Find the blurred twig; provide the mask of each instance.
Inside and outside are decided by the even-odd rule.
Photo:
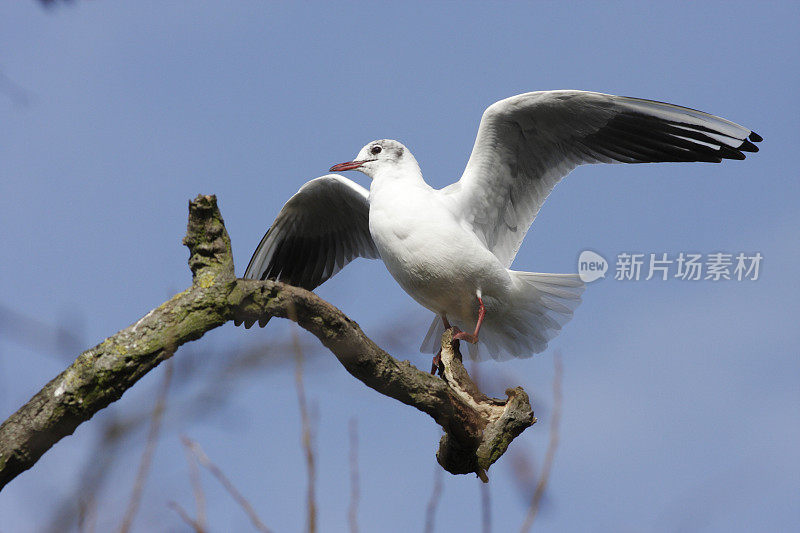
[[[96,498],[93,497],[84,503],[80,504],[78,515],[78,530],[83,533],[92,533],[95,531],[95,527],[97,516],[97,505]]]
[[[211,472],[246,513],[256,529],[264,533],[269,533],[270,531],[263,523],[248,500],[240,493],[229,479],[225,475],[218,466],[215,465],[202,450],[198,443],[184,436],[180,437],[184,445],[195,457],[200,464],[210,472]]]
[[[434,470],[434,484],[431,496],[426,506],[425,521],[425,533],[433,533],[434,529],[436,512],[443,488],[443,475],[442,470],[437,466]]]
[[[129,503],[120,529],[120,533],[127,533],[131,527],[141,501],[141,497],[146,479],[149,472],[159,435],[168,392],[173,370],[172,362],[167,360],[163,381],[153,411],[145,448],[142,457]]]
[[[72,3],[73,0],[38,0],[40,4],[48,8],[50,8],[55,5],[55,4],[60,2],[65,4]]]
[[[307,529],[309,533],[316,533],[316,527],[315,477],[316,478],[312,429],[303,382],[303,355],[296,329],[292,330],[294,345],[294,350],[296,361],[295,379],[302,427],[302,441],[307,467]]]
[[[490,487],[489,483],[480,482],[481,505],[482,527],[483,533],[491,533],[492,518],[491,515],[491,500]]]
[[[195,500],[197,519],[192,522],[196,524],[196,529],[200,532],[205,531],[205,498],[199,473],[197,462],[187,446],[184,446],[186,456],[190,471],[190,480],[192,487]]]
[[[197,519],[192,519],[190,515],[175,501],[170,501],[168,506],[176,512],[184,522],[188,524],[197,533],[206,533],[205,520],[205,498],[200,479],[199,474],[198,462],[195,457],[189,444],[184,440],[183,445],[190,473],[190,479],[195,499],[195,503],[197,515]]]
[[[97,508],[97,495],[100,491],[117,457],[117,453],[125,436],[129,435],[127,427],[120,421],[116,410],[110,412],[110,416],[103,421],[96,444],[87,454],[88,458],[78,477],[80,481],[78,486],[72,491],[68,492],[63,500],[55,505],[55,510],[50,517],[49,526],[43,529],[52,533],[64,532],[65,524],[72,524],[77,517],[78,530],[83,531],[91,531]],[[75,494],[79,495],[77,505],[75,501]]]
[[[537,466],[535,458],[528,449],[517,447],[511,453],[509,459],[514,481],[516,486],[516,491],[520,496],[526,508],[532,500],[538,483]]]
[[[27,107],[33,98],[31,92],[21,86],[5,74],[1,68],[0,71],[0,93],[5,94],[14,105],[23,107]]]
[[[172,421],[199,421],[224,410],[237,383],[257,371],[267,369],[277,364],[285,364],[292,359],[290,340],[274,342],[268,346],[227,347],[224,351],[208,345],[201,349],[190,346],[183,350],[180,358],[171,359],[173,370],[170,385],[170,409],[163,414],[162,427],[172,427]],[[115,465],[119,466],[119,451],[152,419],[152,406],[127,403],[122,410],[117,408],[101,419],[97,444],[88,454],[89,458],[79,474],[80,484],[76,490],[66,493],[62,501],[56,503],[47,531],[59,533],[64,530],[64,524],[72,524],[77,519],[79,529],[84,531],[90,528],[97,497],[108,474]],[[198,477],[197,463],[187,449],[191,480],[197,506],[197,522],[205,529],[205,503]],[[321,349],[307,351],[317,357]],[[100,507],[107,514],[115,512],[105,507]],[[80,495],[77,507],[74,494]]]
[[[73,357],[75,352],[80,351],[85,345],[71,329],[62,325],[54,326],[34,317],[27,316],[0,303],[0,335],[15,342],[51,356],[55,351],[60,357],[65,356]]]
[[[550,437],[543,464],[541,474],[524,522],[521,528],[521,533],[526,533],[531,529],[538,512],[541,501],[548,483],[559,440],[559,429],[562,401],[562,392],[561,388],[563,376],[563,366],[560,353],[556,352],[554,356],[553,402],[550,425]]]
[[[176,502],[170,500],[168,506],[175,511],[184,522],[191,527],[197,533],[205,533],[206,530],[201,525],[197,520],[192,519],[186,511]]]
[[[223,348],[206,343],[201,349],[191,345],[184,347],[180,358],[172,358],[173,372],[170,387],[170,408],[164,415],[161,425],[165,428],[173,426],[173,422],[198,422],[226,409],[238,383],[245,378],[252,378],[256,372],[274,370],[276,366],[287,365],[294,360],[293,341],[290,337],[267,344],[262,343],[242,347],[228,344]],[[98,506],[97,495],[102,493],[103,484],[114,467],[125,468],[119,455],[132,438],[152,419],[152,407],[128,402],[122,409],[116,408],[101,416],[96,446],[86,454],[89,458],[77,476],[80,481],[77,489],[64,493],[62,500],[54,504],[55,512],[49,517],[49,524],[44,530],[54,533],[62,532],[66,524],[76,523],[80,531],[92,531],[94,522],[103,515],[119,515],[118,511],[106,505]],[[185,449],[190,469],[190,477],[196,502],[197,517],[191,521],[205,531],[207,527],[205,521],[205,500],[198,476],[198,465],[190,451]],[[318,345],[302,342],[305,364],[321,360],[323,351]],[[76,503],[74,494],[81,495]]]
[[[358,447],[358,430],[356,418],[351,418],[349,424],[350,446],[350,468],[351,490],[351,498],[348,513],[348,520],[350,527],[351,533],[358,533],[358,515],[359,493]]]

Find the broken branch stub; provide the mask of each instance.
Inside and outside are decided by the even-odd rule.
[[[446,381],[451,391],[472,411],[466,437],[453,435],[445,426],[445,435],[441,438],[437,458],[440,465],[446,470],[454,474],[476,473],[484,482],[488,482],[486,471],[507,449],[512,440],[536,422],[528,396],[521,387],[506,390],[507,399],[503,400],[489,397],[480,391],[467,372],[462,363],[462,358],[458,348],[458,341],[453,341],[453,330],[446,330],[442,338],[441,360],[443,367],[442,379]]]

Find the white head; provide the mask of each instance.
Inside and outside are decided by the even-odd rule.
[[[374,180],[378,174],[390,173],[400,176],[417,174],[421,178],[420,170],[416,160],[409,150],[398,141],[387,139],[373,141],[364,146],[353,161],[337,164],[330,168],[331,172],[350,170],[358,170]]]

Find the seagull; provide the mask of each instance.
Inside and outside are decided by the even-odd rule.
[[[357,170],[372,179],[369,191],[341,175],[329,174],[307,182],[285,204],[255,251],[243,277],[250,279],[272,279],[313,290],[357,257],[380,258],[399,285],[421,305],[436,314],[420,349],[435,354],[444,329],[454,327],[454,339],[470,342],[470,355],[477,356],[477,342],[494,358],[524,357],[543,351],[570,318],[580,302],[584,285],[576,274],[554,274],[517,271],[510,268],[528,230],[552,188],[578,165],[595,163],[720,162],[724,159],[745,159],[745,152],[757,152],[762,137],[741,125],[701,111],[657,101],[575,90],[529,92],[495,102],[484,111],[472,152],[460,180],[439,190],[425,183],[419,165],[409,149],[396,140],[374,140],[361,149],[354,160],[332,166],[330,172]]]

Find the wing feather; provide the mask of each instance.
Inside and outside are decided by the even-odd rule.
[[[368,191],[351,180],[338,175],[327,175],[307,182],[284,206],[256,249],[244,275],[246,279],[274,279],[311,290],[323,283],[356,257],[378,258],[379,254],[369,232],[368,221],[369,212]]]
[[[484,111],[473,150],[461,180],[448,189],[476,233],[501,261],[510,266],[526,233],[546,198],[558,182],[578,165],[594,163],[720,162],[724,159],[745,159],[745,152],[757,152],[761,136],[742,126],[722,118],[696,110],[661,102],[582,91],[543,91],[518,95],[495,103]]]

